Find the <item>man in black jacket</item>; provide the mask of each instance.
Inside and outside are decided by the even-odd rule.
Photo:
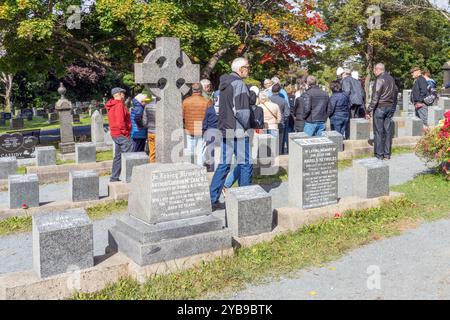
[[[381,160],[388,160],[391,158],[391,154],[393,135],[394,131],[392,118],[396,110],[398,90],[393,77],[386,72],[384,64],[378,63],[374,68],[374,73],[377,77],[377,78],[374,84],[371,102],[367,111],[366,118],[369,120],[373,111],[374,143],[374,152],[376,157]]]
[[[250,140],[247,132],[250,128],[250,113],[249,90],[243,81],[249,74],[250,67],[247,59],[243,58],[236,58],[232,64],[232,73],[221,77],[219,86],[220,94],[219,109],[218,128],[221,132],[223,136],[221,162],[218,166],[211,183],[210,192],[213,209],[220,208],[219,199],[227,176],[230,170],[233,154],[234,153],[238,163],[236,172],[239,176],[239,186],[246,186],[250,185],[252,181],[253,167],[250,156]]]
[[[329,98],[328,94],[324,91],[320,89],[314,76],[308,76],[307,81],[308,90],[302,95],[303,101],[304,102],[303,117],[302,117],[305,121],[304,131],[307,135],[312,136],[321,136],[326,129],[326,122],[328,118],[329,114]]]
[[[285,148],[285,136],[288,125],[289,118],[290,114],[290,107],[286,99],[280,95],[281,89],[281,85],[278,83],[272,86],[272,91],[273,95],[270,97],[270,101],[278,105],[281,113],[282,117],[281,121],[279,125],[279,155],[287,154],[287,150]]]
[[[421,119],[424,124],[425,129],[428,125],[428,106],[424,103],[424,99],[428,96],[428,84],[425,78],[422,74],[420,68],[416,67],[411,70],[412,76],[415,80],[412,90],[411,97],[411,101],[415,107],[415,112],[417,117]]]

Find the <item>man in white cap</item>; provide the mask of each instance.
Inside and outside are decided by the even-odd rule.
[[[344,71],[345,70],[341,67],[338,67],[336,73],[337,77],[337,81],[339,81],[339,83],[342,79],[342,75]]]

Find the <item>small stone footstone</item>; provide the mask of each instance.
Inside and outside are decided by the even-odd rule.
[[[433,106],[428,108],[428,125],[432,127],[436,126],[438,125],[440,120],[444,119],[444,108],[434,107]]]
[[[15,175],[18,167],[18,163],[16,158],[14,157],[0,157],[0,180],[3,179],[8,179],[9,174],[10,175]]]
[[[239,237],[243,237],[255,235],[272,231],[273,220],[272,198],[260,185],[251,185],[253,186],[242,187],[230,189],[227,193],[226,202],[226,210],[228,226],[231,231],[233,236]]]
[[[87,170],[85,171],[74,171],[70,172],[69,176],[70,192],[70,199],[74,202],[86,201],[97,200],[99,199],[99,176],[97,172],[93,170]]]
[[[42,278],[93,267],[94,263],[93,225],[86,213],[85,209],[74,209],[61,212],[57,212],[37,215],[33,216],[33,226],[32,230],[33,242],[33,267],[38,276]]]
[[[8,181],[9,209],[15,209],[22,208],[23,205],[29,208],[34,207],[39,207],[39,182],[37,174],[28,174],[26,175],[10,175]]]
[[[344,138],[339,132],[335,131],[325,131],[323,134],[323,136],[329,139],[334,142],[337,146],[338,148],[338,152],[340,152],[344,151],[344,142],[343,144]]]
[[[144,152],[136,152],[134,153],[123,153],[121,159],[122,164],[121,167],[121,173],[120,180],[123,182],[130,183],[131,181],[132,174],[134,167],[146,164],[150,163],[149,162],[149,156]]]
[[[209,185],[205,168],[189,163],[177,164],[147,164],[135,167],[133,171],[129,201],[129,215],[118,219],[116,226],[109,230],[109,249],[121,251],[138,264],[142,266],[208,252],[212,252],[231,248],[231,234],[229,229],[225,229],[221,219],[212,215],[209,191]]]
[[[450,111],[450,98],[446,97],[440,97],[438,102],[438,106],[444,110],[444,112]]]
[[[36,153],[36,165],[39,166],[49,166],[56,165],[56,151],[55,147],[51,146],[47,146],[49,147],[36,147],[35,151]]]
[[[77,164],[88,163],[95,163],[96,161],[96,147],[95,143],[79,143],[75,145],[76,162]]]
[[[370,124],[368,120],[362,119],[351,119],[350,122],[350,140],[366,140],[370,139]]]
[[[406,136],[422,136],[423,134],[423,127],[424,125],[421,119],[416,117],[408,117],[407,119],[406,117],[405,128],[405,132]]]
[[[277,157],[279,153],[279,143],[278,138],[272,135],[268,134],[261,134],[257,136],[257,166],[254,166],[253,172],[254,176],[267,175],[272,175],[276,174],[279,168],[275,162]]]
[[[24,119],[22,118],[12,118],[10,121],[10,129],[13,130],[19,130],[24,128]]]
[[[294,206],[299,208],[306,209],[321,207],[337,203],[338,195],[338,149],[335,143],[328,138],[320,137],[319,138],[301,139],[292,140],[289,158],[289,203]]]
[[[371,159],[353,160],[353,195],[363,198],[375,198],[389,195],[389,165],[383,161],[376,158],[369,158]]]

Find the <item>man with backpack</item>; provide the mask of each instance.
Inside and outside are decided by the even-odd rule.
[[[222,134],[222,144],[221,161],[213,177],[210,188],[211,199],[213,210],[223,207],[219,201],[227,175],[230,172],[233,153],[236,157],[239,170],[239,186],[246,186],[250,185],[252,181],[253,167],[251,158],[250,141],[248,130],[251,129],[251,111],[249,97],[249,91],[243,80],[248,77],[250,69],[248,60],[244,58],[238,58],[233,61],[231,68],[233,72],[228,75],[223,75],[220,80],[220,85],[219,87],[220,93],[218,127]]]

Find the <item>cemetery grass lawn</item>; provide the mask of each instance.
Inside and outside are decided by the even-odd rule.
[[[32,216],[28,215],[24,216],[11,217],[4,220],[0,221],[0,236],[10,235],[17,233],[32,232]],[[128,201],[120,200],[113,203],[103,204],[87,208],[86,209],[88,216],[93,220],[99,220],[116,213],[122,212],[126,210],[128,205]]]
[[[89,294],[75,294],[73,299],[197,299],[220,298],[227,294],[243,289],[247,283],[263,283],[276,279],[282,275],[286,276],[294,275],[296,270],[308,267],[321,266],[332,268],[331,263],[350,250],[380,239],[401,234],[405,229],[413,227],[422,222],[450,216],[450,200],[448,202],[450,183],[438,175],[429,174],[419,176],[405,184],[391,188],[396,191],[406,193],[404,198],[384,203],[381,207],[364,210],[345,212],[342,218],[322,221],[316,224],[303,227],[297,231],[279,236],[270,242],[261,243],[249,248],[237,249],[234,256],[217,259],[211,262],[205,262],[190,269],[166,275],[159,275],[149,278],[145,284],[141,285],[127,277],[97,293]]]

